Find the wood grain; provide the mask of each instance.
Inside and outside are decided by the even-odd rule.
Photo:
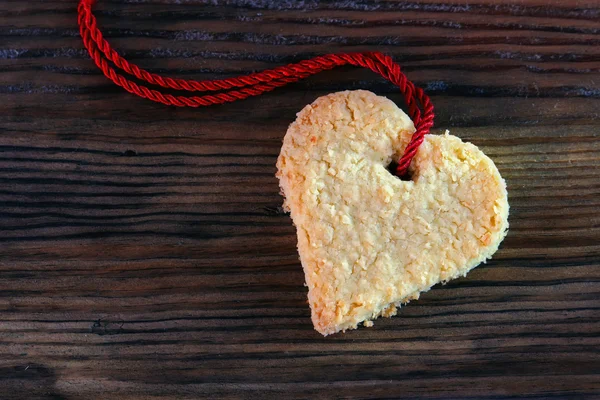
[[[152,71],[178,77],[200,79],[233,76],[329,52],[379,50],[392,54],[413,81],[427,89],[437,109],[436,133],[447,129],[482,148],[496,163],[509,184],[511,231],[494,259],[463,278],[433,290],[401,310],[397,317],[376,321],[375,327],[323,338],[312,329],[292,222],[282,211],[274,164],[286,129],[297,111],[320,95],[341,89],[366,88],[402,103],[394,89],[370,72],[349,68],[327,72],[259,98],[223,106],[195,110],[169,108],[133,97],[105,80],[87,56],[77,34],[75,1],[0,1],[0,398],[52,399],[339,398],[489,399],[512,398],[600,398],[600,3],[594,0],[316,1],[241,0],[237,1],[98,1],[97,17],[110,42],[126,57]]]

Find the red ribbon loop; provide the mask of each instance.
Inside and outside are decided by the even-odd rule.
[[[92,6],[96,0],[81,0],[78,7],[78,20],[81,37],[91,57],[107,78],[127,91],[140,97],[167,105],[183,107],[196,107],[227,103],[259,95],[326,70],[348,64],[369,69],[396,85],[403,94],[416,129],[399,162],[396,170],[397,176],[405,176],[412,160],[424,138],[433,125],[434,112],[430,99],[421,88],[416,87],[401,71],[400,67],[388,55],[378,52],[328,54],[295,63],[242,76],[218,80],[197,81],[171,78],[151,73],[124,59],[107,42],[98,28],[96,19],[92,12]],[[136,83],[119,74],[117,69],[153,86],[187,92],[219,92],[197,96],[185,96],[168,94]]]

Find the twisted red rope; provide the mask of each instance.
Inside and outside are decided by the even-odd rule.
[[[97,22],[92,12],[92,6],[96,0],[80,0],[78,8],[78,20],[80,31],[84,44],[95,63],[109,79],[129,92],[143,98],[168,105],[196,107],[227,103],[258,95],[329,69],[348,64],[369,69],[396,85],[403,94],[416,129],[398,164],[396,172],[398,176],[405,176],[409,166],[425,136],[433,125],[433,107],[429,98],[422,89],[414,86],[401,71],[399,66],[388,56],[378,52],[329,54],[292,64],[237,77],[219,80],[196,81],[170,78],[151,73],[123,59],[104,38],[97,26]],[[189,92],[220,92],[198,96],[171,95],[136,83],[119,74],[108,62],[109,61],[118,69],[146,83],[163,88]]]

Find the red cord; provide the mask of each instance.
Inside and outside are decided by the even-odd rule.
[[[109,79],[129,92],[143,98],[168,105],[196,107],[227,103],[258,95],[329,69],[348,64],[367,68],[380,75],[398,87],[403,94],[416,129],[398,164],[396,172],[398,176],[404,176],[422,141],[433,125],[433,106],[425,92],[409,81],[390,57],[379,52],[329,54],[291,64],[238,77],[219,80],[208,80],[202,81],[175,79],[151,73],[123,59],[104,38],[97,26],[97,22],[92,12],[92,6],[96,0],[80,0],[78,8],[78,20],[80,31],[84,44],[95,63]],[[136,83],[119,74],[108,62],[109,61],[118,69],[146,83],[163,88],[187,92],[220,92],[198,96],[171,95]]]

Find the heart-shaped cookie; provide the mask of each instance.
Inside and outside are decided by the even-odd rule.
[[[436,284],[462,276],[494,253],[507,231],[508,204],[505,184],[493,162],[475,146],[450,135],[427,135],[411,165],[412,181],[402,181],[386,170],[389,163],[400,158],[415,129],[410,118],[391,101],[367,91],[360,90],[335,93],[319,98],[300,112],[287,131],[277,164],[285,208],[289,210],[297,230],[298,248],[309,290],[308,297],[315,329],[324,335],[355,328],[362,322],[370,326],[374,317],[394,315],[398,306],[413,299]]]

